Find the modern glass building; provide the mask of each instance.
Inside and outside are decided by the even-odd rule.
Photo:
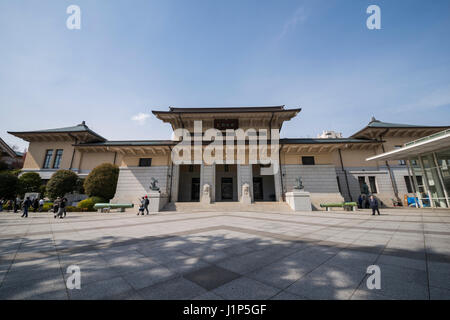
[[[407,143],[401,148],[372,157],[366,159],[367,161],[380,160],[401,160],[405,161],[408,168],[409,180],[416,196],[416,201],[410,201],[412,205],[419,207],[446,208],[450,208],[450,130],[446,130],[415,140]]]

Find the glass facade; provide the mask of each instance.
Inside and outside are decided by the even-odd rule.
[[[443,208],[449,207],[450,181],[450,150],[444,150],[439,152],[423,154],[417,157],[409,158],[409,163],[413,177],[413,181],[416,187],[418,197],[420,206],[426,207]]]

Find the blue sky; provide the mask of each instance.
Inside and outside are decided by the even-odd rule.
[[[184,107],[205,107],[283,105],[304,108],[298,117],[283,126],[282,137],[313,137],[327,129],[339,131],[348,136],[366,125],[372,115],[387,122],[434,125],[450,125],[450,1],[381,0],[287,0],[279,1],[245,0],[168,0],[152,1],[92,0],[50,1],[0,0],[0,136],[9,143],[18,145],[22,150],[27,144],[5,132],[70,126],[85,120],[92,129],[111,140],[170,139],[171,128],[150,114],[152,109],[166,110],[169,106]],[[71,3],[81,7],[81,30],[66,29],[67,8]],[[367,6],[375,4],[381,8],[381,30],[367,30]],[[140,122],[131,119],[142,113],[151,115]]]

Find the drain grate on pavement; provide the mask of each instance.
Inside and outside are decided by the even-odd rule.
[[[242,276],[237,273],[228,270],[217,266],[209,266],[183,275],[184,278],[191,281],[200,286],[208,290],[212,290]]]

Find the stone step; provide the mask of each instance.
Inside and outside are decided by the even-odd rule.
[[[270,212],[274,213],[281,212],[293,212],[287,204],[283,202],[256,202],[248,205],[237,202],[218,202],[210,204],[203,204],[199,202],[177,202],[173,203],[169,203],[164,207],[162,211],[190,212]]]

